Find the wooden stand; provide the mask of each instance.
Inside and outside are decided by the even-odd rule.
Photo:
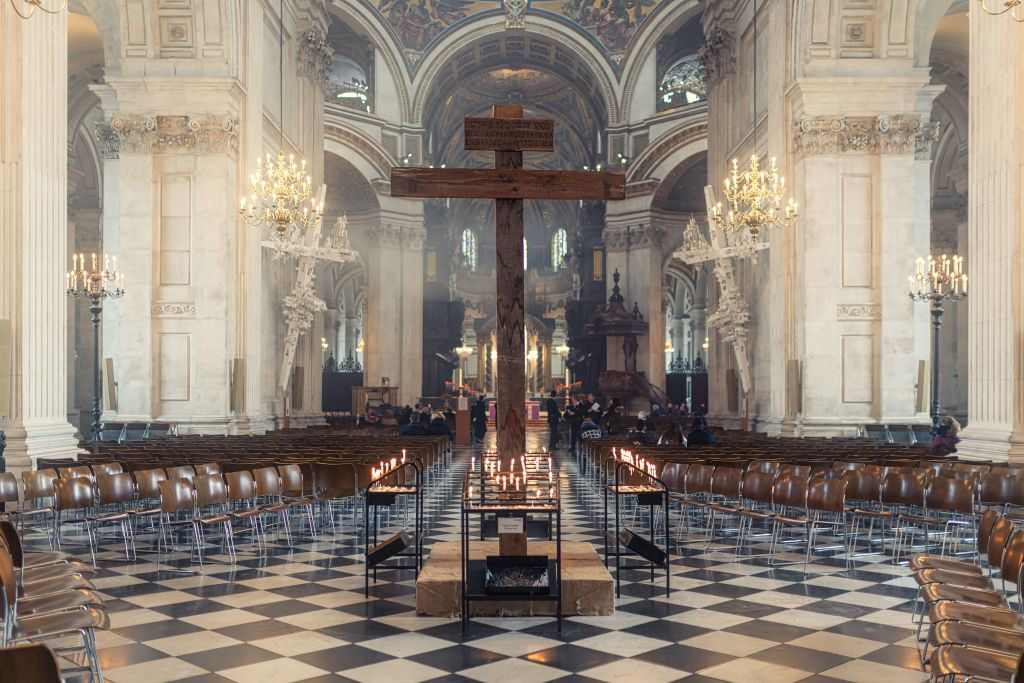
[[[472,431],[471,410],[456,410],[455,417],[455,431],[456,437],[454,442],[458,445],[471,445],[472,441]]]

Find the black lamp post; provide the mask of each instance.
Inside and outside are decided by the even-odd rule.
[[[109,255],[104,254],[100,263],[95,252],[91,257],[91,267],[87,265],[85,254],[73,254],[73,269],[66,274],[66,293],[71,298],[84,298],[88,299],[93,331],[94,348],[93,359],[93,419],[90,429],[89,442],[95,442],[100,440],[101,426],[100,344],[100,327],[104,298],[116,299],[124,295],[124,275],[117,273],[117,257],[113,257],[112,264]]]
[[[917,267],[915,275],[909,276],[908,294],[913,301],[929,301],[933,327],[932,362],[931,404],[932,436],[938,433],[940,416],[939,383],[940,328],[944,311],[943,302],[953,303],[967,297],[967,275],[963,273],[963,257],[942,255],[939,257],[929,256],[927,262],[922,258],[917,258]]]

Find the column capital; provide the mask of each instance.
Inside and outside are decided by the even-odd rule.
[[[118,159],[121,153],[136,153],[153,154],[162,153],[225,154],[236,155],[238,150],[238,118],[213,114],[185,115],[114,114],[109,121],[99,122],[96,126],[96,137],[101,149],[102,156],[107,159]]]
[[[934,142],[938,139],[940,123],[926,119],[918,114],[898,114],[894,115],[858,116],[833,115],[803,116],[794,121],[793,134],[793,152],[807,156],[847,153],[866,154],[914,154],[916,159],[930,160]]]
[[[704,45],[699,50],[699,58],[706,75],[709,89],[724,77],[734,75],[736,67],[736,48],[734,34],[716,21],[714,25],[706,29],[706,36]]]
[[[301,34],[298,42],[297,75],[310,77],[323,90],[327,90],[329,71],[334,52],[333,48],[328,44],[325,32],[317,27],[311,27],[304,30]]]
[[[379,246],[411,250],[421,250],[426,236],[426,231],[423,226],[409,225],[387,221],[383,221],[369,231],[370,238]]]
[[[607,225],[602,233],[606,248],[612,251],[627,251],[633,248],[646,248],[660,245],[664,230],[662,226],[652,222],[646,222],[632,225]]]

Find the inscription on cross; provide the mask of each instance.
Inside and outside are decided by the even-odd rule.
[[[526,373],[524,351],[523,199],[565,200],[619,200],[625,198],[625,180],[622,174],[608,172],[533,170],[523,170],[523,151],[554,151],[554,125],[552,120],[524,118],[522,105],[494,105],[491,118],[465,118],[465,148],[472,150],[494,150],[495,169],[442,169],[397,167],[391,173],[391,196],[426,198],[494,198],[496,205],[496,264],[497,352],[498,356],[497,407],[498,456],[503,459],[517,458],[525,452],[525,427]]]

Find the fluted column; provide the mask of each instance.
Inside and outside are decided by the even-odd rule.
[[[11,332],[10,356],[0,359],[0,378],[9,359],[11,372],[9,387],[0,379],[0,391],[7,392],[0,404],[9,403],[9,410],[0,410],[0,426],[7,434],[6,464],[8,469],[28,468],[37,457],[70,457],[77,452],[74,430],[67,420],[67,305],[63,276],[69,265],[66,218],[67,138],[67,14],[38,15],[29,22],[18,17],[8,2],[0,7],[0,147],[0,320],[9,321]]]
[[[1018,460],[1024,458],[1024,210],[1024,170],[1019,161],[1024,142],[1024,122],[1019,114],[1024,106],[1024,83],[1019,76],[1024,68],[1024,26],[1002,17],[990,17],[972,8],[970,26],[971,57],[970,61],[968,235],[970,250],[966,270],[970,276],[968,323],[968,426],[959,449],[963,454]]]

